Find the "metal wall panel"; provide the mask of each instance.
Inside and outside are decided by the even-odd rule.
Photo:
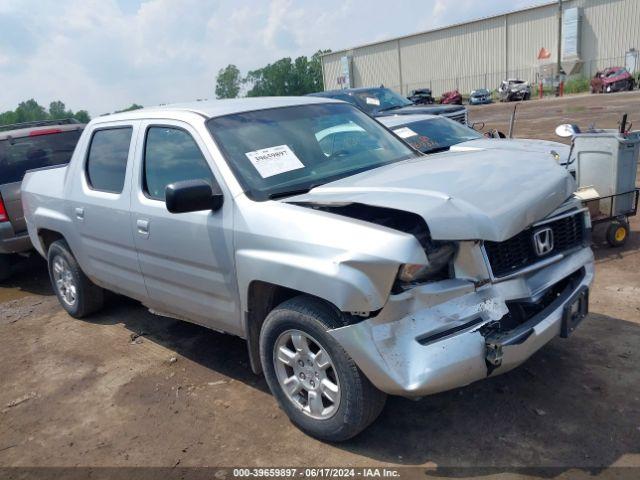
[[[322,56],[323,66],[324,90],[331,90],[341,88],[338,84],[338,78],[341,74],[341,57],[345,55],[344,53],[332,54]]]
[[[582,7],[582,35],[581,39],[582,57],[585,62],[584,73],[593,74],[598,69],[610,66],[624,66],[624,54],[631,46],[640,50],[640,0],[574,0],[570,4]]]
[[[556,62],[557,56],[557,41],[558,21],[556,4],[510,14],[507,17],[507,77],[520,77],[524,70],[536,70],[539,64],[537,57],[540,49],[544,47],[551,53],[551,58],[545,62]],[[535,78],[523,78],[524,80],[535,81]]]
[[[353,50],[353,61],[352,65],[353,81],[354,86],[379,86],[383,84],[388,87],[393,88],[398,88],[400,84],[400,79],[397,41],[390,41],[382,43],[364,47]]]
[[[504,49],[500,47],[504,44],[504,17],[498,17],[400,39],[403,83],[403,93],[407,93],[415,88],[426,87],[432,88],[436,93],[457,88],[464,91],[484,86],[486,73],[503,70],[504,62]],[[485,80],[488,85],[493,85],[494,81],[490,77]]]

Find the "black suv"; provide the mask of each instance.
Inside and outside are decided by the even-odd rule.
[[[417,104],[387,88],[380,87],[378,88],[359,88],[336,90],[308,94],[309,96],[326,97],[342,100],[351,103],[373,117],[393,115],[427,114],[444,116],[467,125],[467,110],[464,106],[454,105],[439,105],[429,106]]]

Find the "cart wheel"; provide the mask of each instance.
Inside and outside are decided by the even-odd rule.
[[[611,222],[608,228],[606,237],[608,242],[611,247],[618,247],[623,246],[626,242],[628,238],[629,234],[629,226],[627,222],[615,220]]]

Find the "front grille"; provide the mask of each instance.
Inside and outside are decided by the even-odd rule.
[[[555,220],[536,227],[531,227],[503,242],[484,241],[484,246],[494,277],[500,277],[507,275],[545,259],[572,249],[583,244],[585,237],[585,228],[583,214],[580,213]],[[540,228],[550,227],[553,233],[554,245],[552,250],[545,255],[540,256],[535,252],[533,236]]]
[[[463,111],[463,112],[450,115],[446,116],[452,120],[453,120],[463,124],[466,125],[467,115],[466,117],[466,112]]]

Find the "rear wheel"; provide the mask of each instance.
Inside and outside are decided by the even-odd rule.
[[[11,255],[0,254],[0,281],[4,281],[10,278],[11,274]]]
[[[375,388],[358,368],[355,363],[327,331],[342,326],[339,313],[331,306],[315,298],[300,296],[284,302],[269,314],[263,325],[260,338],[261,361],[267,382],[275,398],[294,424],[313,437],[330,441],[343,441],[357,435],[376,419],[384,406],[386,395]]]
[[[629,236],[630,229],[628,223],[625,221],[616,220],[611,222],[607,230],[606,238],[609,245],[613,247],[619,247],[623,246],[626,242]]]
[[[91,282],[81,269],[65,240],[58,240],[51,244],[48,253],[48,266],[51,283],[61,305],[70,315],[76,318],[81,318],[97,311],[101,308],[104,302],[104,290]]]

